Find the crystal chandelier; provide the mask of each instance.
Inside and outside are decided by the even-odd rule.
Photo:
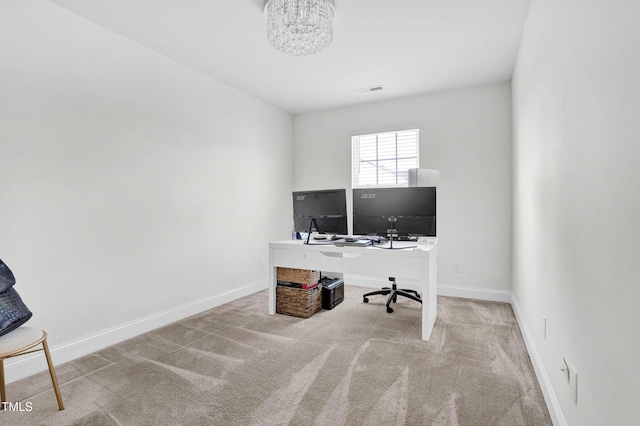
[[[332,41],[333,36],[332,25],[335,15],[335,6],[333,0],[265,0],[264,10],[267,21],[267,36],[271,44],[279,50],[294,56],[301,56],[314,54],[319,52],[329,45]]]

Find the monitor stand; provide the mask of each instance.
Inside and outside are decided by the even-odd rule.
[[[384,247],[376,246],[377,248],[386,249],[406,249],[418,247],[414,245],[410,246],[394,247],[393,244],[394,239],[394,235],[397,236],[397,231],[394,227],[394,223],[397,222],[398,218],[394,216],[392,216],[388,218],[388,220],[391,224],[391,228],[387,230],[387,234],[390,241],[390,243],[389,247]]]
[[[312,217],[306,240],[305,239],[304,244],[309,244],[309,241],[313,230],[315,230],[317,233],[317,224],[314,217],[313,219]]]

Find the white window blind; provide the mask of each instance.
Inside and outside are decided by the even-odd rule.
[[[408,186],[408,169],[418,168],[419,129],[354,136],[352,136],[352,182],[353,188],[373,186]]]

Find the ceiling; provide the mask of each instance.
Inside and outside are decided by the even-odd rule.
[[[273,48],[267,40],[262,0],[51,0],[56,3],[124,36],[229,85],[293,114],[505,81],[511,79],[530,0],[337,0],[333,44],[315,56],[291,57]],[[371,92],[358,90],[382,84],[383,90]]]

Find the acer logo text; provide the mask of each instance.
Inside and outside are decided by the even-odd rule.
[[[304,195],[298,195],[297,197],[296,195],[296,200],[299,201],[304,201],[306,196]]]
[[[376,197],[377,193],[365,193],[361,194],[361,199],[372,199]]]

